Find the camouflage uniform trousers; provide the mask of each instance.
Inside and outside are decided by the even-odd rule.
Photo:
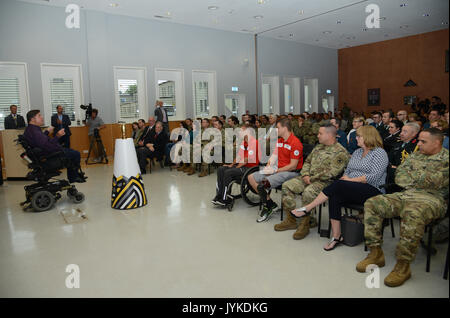
[[[366,245],[370,247],[382,246],[382,225],[383,219],[400,216],[401,220],[400,240],[397,246],[396,253],[397,260],[413,261],[417,252],[420,241],[424,234],[425,226],[433,221],[445,217],[446,205],[444,200],[434,195],[423,191],[407,191],[390,194],[376,196],[367,200],[364,205],[364,213],[365,235]]]
[[[192,145],[190,145],[190,166],[195,169],[196,169],[196,164],[198,163],[194,163],[194,146]],[[209,164],[203,161],[203,159],[202,157],[200,164],[202,172],[203,171],[207,169],[210,164]],[[196,147],[200,147],[200,150],[196,150],[201,152],[199,153],[202,153],[204,146],[205,145],[198,146],[197,144]],[[210,153],[212,156],[213,154],[213,148]]]
[[[299,176],[285,182],[282,186],[282,194],[283,212],[288,215],[292,210],[296,208],[295,196],[302,194],[302,205],[304,206],[312,202],[326,186],[330,184],[330,182],[316,181],[308,185],[304,182],[302,178]]]

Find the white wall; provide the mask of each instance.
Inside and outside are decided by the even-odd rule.
[[[64,8],[39,5],[10,0],[0,0],[0,61],[11,61],[26,62],[28,66],[31,108],[43,109],[40,63],[44,62],[74,64],[82,64],[84,103],[92,102],[93,106],[100,110],[100,116],[107,122],[116,122],[114,95],[113,66],[143,66],[147,68],[147,81],[149,113],[152,113],[155,97],[154,68],[171,68],[184,69],[187,116],[193,116],[192,70],[216,70],[217,76],[218,114],[224,113],[224,94],[231,93],[231,86],[239,86],[239,93],[246,94],[246,105],[251,113],[256,112],[255,65],[254,40],[252,35],[123,16],[107,14],[95,11],[81,11],[81,29],[66,29],[65,24],[66,15]],[[280,74],[280,86],[284,75],[289,75],[315,77],[319,78],[319,94],[328,87],[337,93],[337,51],[279,40],[260,37],[258,42],[259,72],[265,74]],[[280,105],[285,104],[281,96]],[[249,63],[243,63],[244,59],[248,59]]]

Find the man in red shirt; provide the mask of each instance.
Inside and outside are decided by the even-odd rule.
[[[266,166],[261,170],[248,176],[248,180],[253,189],[258,192],[263,206],[260,216],[256,222],[262,222],[268,219],[276,208],[277,204],[270,199],[266,189],[274,189],[280,186],[286,181],[298,176],[303,164],[303,146],[299,139],[292,133],[289,118],[284,118],[277,123],[278,137],[277,145]]]
[[[246,121],[241,129],[241,133],[244,134],[244,139],[240,147],[238,155],[232,164],[224,165],[218,168],[217,172],[216,197],[212,200],[212,204],[224,206],[230,203],[231,201],[227,196],[228,192],[230,192],[229,185],[233,180],[241,179],[247,169],[259,165],[258,150],[258,142],[256,138],[246,133],[247,128],[253,128],[249,121]]]

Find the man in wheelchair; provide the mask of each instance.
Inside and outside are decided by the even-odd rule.
[[[276,126],[278,130],[278,141],[276,147],[267,164],[262,170],[253,173],[248,176],[248,181],[252,188],[259,194],[261,202],[263,206],[260,216],[257,220],[258,223],[268,220],[277,207],[277,205],[269,196],[268,190],[275,189],[280,186],[285,182],[293,178],[298,176],[303,164],[303,145],[297,137],[292,133],[289,119],[285,118],[280,120]]]
[[[239,152],[237,156],[231,164],[225,164],[217,169],[216,197],[211,202],[216,205],[225,206],[230,204],[232,200],[228,197],[231,192],[230,184],[234,181],[240,180],[248,169],[259,165],[258,150],[258,142],[256,138],[245,131],[253,125],[247,120],[241,128],[241,133],[243,136],[243,142],[241,143]]]
[[[49,137],[54,127],[49,127],[43,133],[40,127],[44,122],[43,118],[39,110],[32,110],[27,113],[28,125],[23,135],[19,137],[18,142],[24,147],[27,160],[32,171],[28,177],[39,182],[25,187],[27,200],[22,205],[30,202],[34,209],[38,211],[44,211],[50,209],[55,201],[61,197],[57,192],[67,190],[68,196],[76,203],[81,203],[84,199],[84,195],[76,190],[75,186],[70,184],[76,182],[81,183],[85,182],[87,178],[81,170],[80,163],[80,152],[71,149],[62,147],[59,143],[59,138],[65,134],[64,129],[59,130],[53,139]],[[67,168],[67,173],[68,181],[64,180],[58,180],[54,182],[49,182],[49,179],[59,175],[62,168]]]

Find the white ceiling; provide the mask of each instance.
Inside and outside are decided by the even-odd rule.
[[[137,17],[182,24],[199,26],[216,29],[254,34],[332,48],[344,48],[448,28],[449,16],[449,0],[267,0],[262,4],[258,4],[261,0],[22,0],[21,0],[30,3],[63,7],[71,3],[80,5],[83,10],[94,10],[107,13]],[[366,17],[370,14],[365,12],[366,5],[374,3],[380,7],[380,16],[386,18],[380,22],[381,28],[364,30]],[[218,6],[217,10],[209,10],[208,6]],[[166,18],[155,18],[155,14]],[[254,17],[259,15],[264,17],[258,19]],[[118,4],[114,8],[109,4]]]

